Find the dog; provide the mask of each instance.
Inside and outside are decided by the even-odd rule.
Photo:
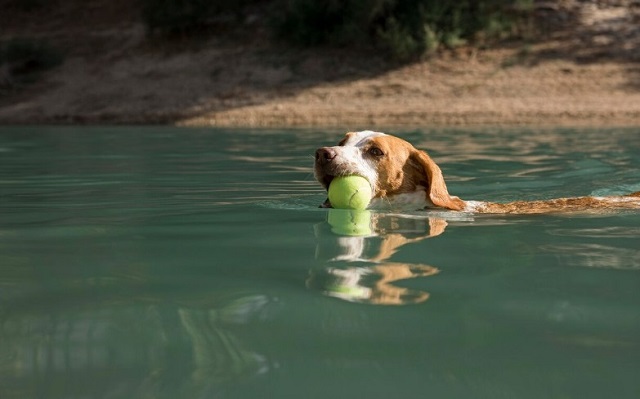
[[[368,208],[375,209],[435,209],[475,213],[498,214],[534,214],[558,212],[630,209],[640,209],[640,192],[622,196],[561,198],[557,199],[532,201],[518,201],[506,203],[498,203],[479,201],[466,201],[449,194],[441,169],[437,165],[426,152],[419,150],[403,139],[383,133],[366,130],[347,133],[337,146],[323,147],[316,150],[314,172],[316,180],[327,190],[333,178],[337,176],[358,175],[367,179],[372,187],[372,198]],[[332,207],[328,199],[321,206]]]

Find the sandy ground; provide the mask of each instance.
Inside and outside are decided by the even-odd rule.
[[[68,49],[65,64],[45,74],[37,83],[4,91],[0,98],[0,124],[81,123],[132,124],[145,123],[163,123],[194,126],[237,126],[260,127],[309,126],[351,129],[411,126],[501,125],[628,126],[640,126],[640,1],[593,2],[562,2],[567,8],[565,29],[557,29],[533,43],[520,42],[486,50],[466,48],[443,52],[429,59],[402,66],[398,66],[375,55],[333,50],[283,48],[264,39],[238,42],[213,38],[197,43],[156,44],[149,40],[140,22],[124,20],[109,24],[93,24],[78,31],[42,25],[39,34],[56,39]],[[252,37],[261,37],[261,32],[248,21],[248,28],[258,30]]]

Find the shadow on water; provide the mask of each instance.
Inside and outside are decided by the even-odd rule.
[[[138,282],[133,276],[94,278],[89,280],[52,273],[46,281],[34,271],[30,274],[22,273],[21,280],[34,282],[33,288],[47,293],[30,298],[11,297],[11,286],[3,296],[0,335],[2,341],[0,367],[4,376],[0,391],[4,398],[46,397],[51,398],[96,397],[96,386],[107,396],[126,397],[145,397],[149,395],[160,398],[189,397],[213,394],[231,382],[269,371],[273,366],[265,356],[251,348],[237,333],[245,325],[267,319],[277,306],[270,297],[263,295],[239,295],[228,289],[211,293],[211,287],[197,287],[191,282],[192,293],[183,292],[177,285],[172,288],[141,275]],[[28,289],[18,293],[25,296]]]

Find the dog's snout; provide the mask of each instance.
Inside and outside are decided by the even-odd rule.
[[[337,154],[335,150],[329,147],[322,147],[324,148],[319,148],[316,152],[316,162],[322,163],[323,164],[329,162],[336,157]]]

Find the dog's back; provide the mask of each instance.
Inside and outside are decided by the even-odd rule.
[[[479,213],[506,214],[532,214],[562,212],[576,212],[599,211],[626,209],[640,209],[640,191],[624,196],[590,197],[580,197],[530,201],[517,201],[501,204],[502,203],[480,202],[466,201],[472,211]]]

